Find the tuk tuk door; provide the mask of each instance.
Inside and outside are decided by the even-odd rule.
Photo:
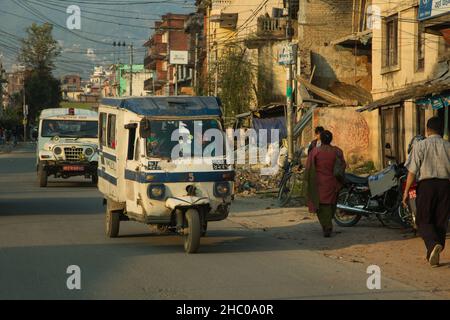
[[[141,160],[141,153],[142,148],[141,144],[141,140],[138,136],[137,128],[129,128],[128,131],[128,144],[125,168],[125,184],[126,202],[127,210],[136,213],[140,213],[142,209],[138,205],[138,198],[139,194],[138,190],[140,173],[143,168]]]

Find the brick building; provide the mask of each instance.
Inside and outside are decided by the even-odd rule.
[[[192,55],[189,56],[189,65],[171,65],[169,57],[171,51],[191,51],[190,44],[190,35],[185,32],[185,24],[190,15],[176,14],[169,13],[162,16],[162,20],[155,22],[155,29],[154,33],[144,46],[148,48],[147,54],[144,60],[144,68],[151,71],[151,77],[144,82],[144,89],[149,92],[155,95],[174,95],[176,86],[174,82],[177,82],[178,94],[184,91],[183,87],[192,87],[192,79],[193,72]]]

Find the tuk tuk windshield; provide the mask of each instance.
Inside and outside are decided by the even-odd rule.
[[[61,137],[80,138],[98,138],[98,121],[70,120],[42,120],[42,128],[41,137],[53,137],[57,136]]]
[[[211,145],[218,146],[208,155],[217,156],[225,151],[225,136],[221,125],[219,121],[214,119],[207,120],[172,120],[152,121],[150,127],[150,134],[146,141],[146,152],[148,157],[163,158],[170,159],[174,150],[177,146],[183,148],[183,150],[189,150],[192,157],[202,156],[211,149]],[[220,135],[220,141],[216,141],[216,135]],[[212,133],[214,136],[210,137]]]

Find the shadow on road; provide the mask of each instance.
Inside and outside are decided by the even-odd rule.
[[[42,198],[12,199],[0,199],[0,217],[9,216],[14,216],[53,215],[57,215],[61,216],[66,215],[88,215],[102,213],[103,209],[101,198],[91,197],[67,197],[50,198],[44,197]]]

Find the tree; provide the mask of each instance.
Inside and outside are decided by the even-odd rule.
[[[55,108],[59,107],[62,98],[61,95],[60,81],[56,79],[49,73],[41,73],[38,71],[34,71],[29,74],[25,80],[26,103],[28,106],[29,112],[28,119],[36,119],[36,118],[41,110],[47,108]]]
[[[21,114],[21,109],[8,108],[3,111],[3,112],[0,118],[0,127],[2,127],[11,130],[15,128],[20,125],[21,125],[21,119],[22,121]]]
[[[218,73],[218,84],[220,89],[218,94],[224,107],[224,113],[225,117],[233,117],[238,114],[248,110],[253,99],[253,66],[246,58],[246,51],[238,46],[233,46],[224,51],[215,68],[219,68]],[[216,70],[211,70],[209,77],[213,87]]]
[[[50,72],[54,67],[55,59],[61,54],[61,50],[57,42],[52,36],[53,26],[47,22],[40,26],[34,23],[26,29],[27,35],[26,39],[22,39],[22,45],[19,56],[19,61],[24,64],[27,69],[38,70],[43,73]]]
[[[52,36],[53,26],[47,22],[41,25],[33,24],[26,29],[27,37],[22,40],[22,46],[19,57],[19,61],[25,65],[27,71],[25,79],[25,97],[29,112],[28,119],[35,119],[41,110],[45,108],[58,107],[61,100],[60,81],[53,77],[52,72],[55,66],[55,60],[60,54],[60,48],[57,42]]]

